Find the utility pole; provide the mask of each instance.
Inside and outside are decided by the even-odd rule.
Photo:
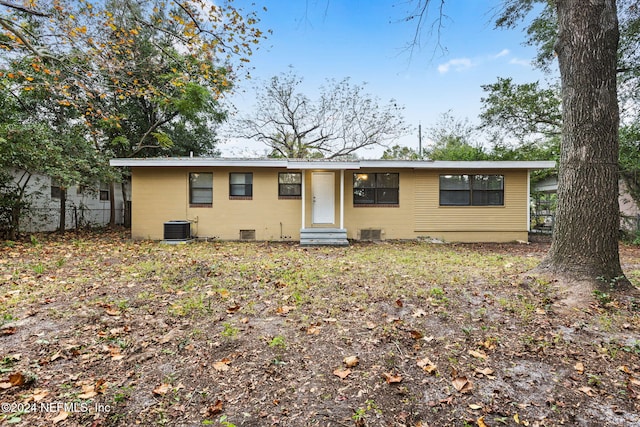
[[[421,123],[419,123],[418,132],[418,140],[419,144],[418,149],[418,156],[421,160],[423,158],[422,147],[422,138]]]

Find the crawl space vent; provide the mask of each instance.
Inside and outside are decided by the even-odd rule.
[[[381,240],[382,229],[363,229],[361,230],[360,231],[360,240],[365,240],[374,241]]]
[[[255,230],[240,230],[240,240],[254,240],[256,239],[256,235]]]

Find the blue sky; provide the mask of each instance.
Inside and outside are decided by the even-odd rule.
[[[493,22],[502,0],[446,0],[445,17],[439,38],[428,31],[439,15],[436,7],[430,10],[419,45],[411,53],[405,49],[413,39],[416,26],[414,21],[402,22],[418,0],[299,0],[257,0],[255,5],[267,7],[267,12],[261,12],[261,28],[273,32],[255,53],[250,64],[252,80],[239,82],[239,93],[231,99],[236,108],[245,113],[254,105],[254,86],[290,69],[303,78],[302,91],[313,99],[318,87],[327,79],[349,77],[354,84],[366,83],[367,92],[385,102],[392,99],[405,107],[404,117],[416,130],[398,143],[417,148],[417,127],[420,122],[424,130],[437,124],[442,114],[449,112],[455,117],[477,123],[483,94],[481,85],[495,82],[498,77],[511,77],[519,84],[548,78],[530,65],[536,49],[523,45],[526,36],[522,30],[495,30]],[[220,147],[225,155],[263,154],[264,147],[258,142],[239,141],[232,138]],[[361,157],[378,158],[383,150],[358,152]],[[250,7],[251,1],[236,0],[235,5]],[[432,0],[434,6],[440,2]]]

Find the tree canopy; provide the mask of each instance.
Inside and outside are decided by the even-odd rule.
[[[272,156],[294,158],[335,158],[353,155],[357,150],[377,146],[386,146],[407,132],[407,127],[402,116],[402,108],[393,100],[383,104],[375,97],[365,92],[364,86],[352,84],[348,78],[339,81],[329,80],[319,90],[319,96],[314,101],[300,91],[301,78],[291,72],[272,77],[264,86],[257,88],[257,103],[252,114],[240,117],[235,127],[235,133],[242,137],[259,141],[266,144]]]
[[[256,11],[247,11],[233,5],[231,1],[220,4],[201,0],[162,1],[144,0],[73,1],[35,0],[27,3],[1,0],[0,7],[0,90],[3,94],[4,112],[0,125],[0,162],[4,168],[18,171],[23,179],[13,182],[4,179],[3,194],[22,194],[31,173],[38,172],[50,176],[65,186],[114,179],[105,159],[114,156],[217,154],[214,126],[226,116],[218,101],[245,72],[244,65],[264,37]]]

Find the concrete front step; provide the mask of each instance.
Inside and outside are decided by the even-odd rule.
[[[331,228],[308,228],[306,229],[301,229],[300,234],[300,246],[346,246],[349,244],[347,238],[347,229]]]

